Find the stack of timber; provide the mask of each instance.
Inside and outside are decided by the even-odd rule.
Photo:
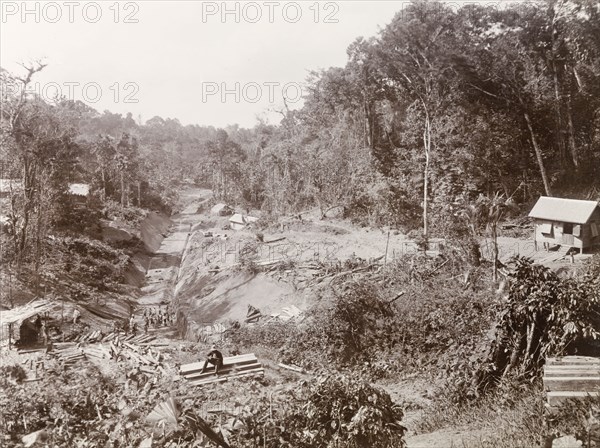
[[[200,374],[205,361],[182,365],[180,368],[180,375],[189,381],[191,385],[197,386],[228,381],[229,379],[249,376],[264,375],[264,369],[254,353],[230,357],[223,358],[223,366],[219,371],[218,375],[214,375],[214,366],[210,364],[207,367],[205,373]]]
[[[80,336],[75,340],[78,342],[86,342],[90,343],[94,342],[98,342],[102,340],[104,336],[102,332],[100,330],[96,330],[86,334],[84,334]]]
[[[548,404],[552,407],[558,406],[563,402],[569,399],[581,399],[590,396],[599,396],[598,388],[600,385],[600,358],[580,356],[567,356],[559,358],[548,358],[544,370],[544,375],[543,380],[547,395]]]
[[[123,333],[112,333],[101,338],[102,343],[60,342],[53,344],[54,349],[52,353],[67,367],[81,360],[129,360],[143,371],[147,373],[155,373],[159,371],[166,374],[162,364],[163,356],[156,348],[165,345],[154,341],[156,336],[143,334],[127,336]],[[84,340],[88,341],[88,336],[96,332],[87,334]]]
[[[55,347],[54,353],[58,359],[60,361],[64,364],[65,368],[69,367],[82,360],[86,360],[86,356],[83,350],[77,345],[70,343],[63,343],[66,344],[73,344],[71,345],[64,345],[61,347]]]

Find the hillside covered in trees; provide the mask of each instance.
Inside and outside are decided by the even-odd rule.
[[[25,194],[12,209],[15,253],[24,251],[32,237],[38,203],[45,207],[60,207],[61,201],[42,201],[44,195],[60,195],[68,181],[89,182],[100,200],[156,208],[170,206],[179,182],[186,178],[213,188],[217,196],[277,214],[296,212],[317,204],[324,213],[332,207],[342,207],[347,216],[362,222],[400,225],[407,229],[419,227],[423,218],[436,233],[446,203],[499,192],[519,203],[528,203],[540,194],[571,193],[575,196],[597,196],[600,176],[600,24],[598,5],[587,1],[550,1],[499,8],[471,5],[455,11],[440,3],[416,2],[396,16],[377,36],[360,38],[349,45],[347,65],[313,73],[307,81],[307,97],[301,110],[286,111],[280,125],[260,123],[250,130],[233,126],[223,129],[194,125],[184,126],[174,119],[155,117],[142,124],[132,118],[94,110],[81,103],[58,100],[54,105],[23,93],[38,67],[21,74],[3,73],[3,178],[23,178]],[[40,215],[52,217],[51,209]]]

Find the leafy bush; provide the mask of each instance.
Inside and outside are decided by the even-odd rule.
[[[395,328],[392,308],[382,297],[377,286],[365,281],[349,285],[340,295],[335,292],[331,304],[325,296],[318,299],[324,305],[318,305],[307,312],[307,321],[293,337],[289,338],[282,351],[283,360],[310,368],[326,366],[330,364],[340,367],[353,365],[374,359],[379,349],[393,346]]]
[[[229,339],[233,346],[240,347],[244,347],[261,346],[271,348],[277,350],[284,346],[288,340],[296,334],[296,325],[291,323],[276,321],[262,325],[254,326],[243,326],[230,332]]]
[[[335,375],[319,378],[314,385],[303,383],[295,390],[286,392],[275,406],[272,400],[265,397],[254,401],[254,409],[241,417],[245,428],[238,436],[238,445],[245,447],[262,446],[272,448],[325,448],[341,446],[350,448],[369,447],[377,448],[392,447],[401,448],[405,446],[404,439],[405,428],[401,424],[403,413],[402,409],[393,403],[387,393],[370,385],[361,379],[354,379],[344,375]]]
[[[47,261],[42,277],[48,291],[54,291],[61,294],[68,292],[71,297],[78,299],[86,299],[95,293],[110,292],[118,292],[122,290],[123,275],[129,263],[129,257],[121,250],[117,250],[100,241],[81,237],[79,238],[55,238],[48,242],[46,253]]]
[[[6,380],[11,380],[18,384],[22,383],[27,377],[25,370],[21,366],[17,365],[9,365],[5,366],[0,366],[0,378],[4,378]]]
[[[386,281],[381,283],[370,280],[374,276],[340,284],[339,289],[329,288],[319,291],[316,304],[305,313],[305,320],[295,325],[273,323],[239,330],[234,337],[237,344],[248,346],[255,344],[280,350],[280,358],[283,362],[297,364],[309,369],[334,367],[359,369],[374,379],[392,376],[396,373],[428,370],[432,375],[457,376],[466,371],[471,372],[487,347],[485,335],[489,330],[498,308],[493,296],[486,291],[474,292],[452,276],[456,270],[453,260],[434,259],[417,254],[395,263],[385,271]],[[473,273],[474,283],[478,283],[477,275]]]
[[[561,278],[549,268],[535,264],[527,258],[515,257],[515,270],[510,275],[510,284],[507,298],[501,311],[495,340],[489,355],[479,368],[477,374],[478,388],[481,390],[494,383],[501,376],[513,370],[519,374],[531,377],[539,376],[546,357],[565,354],[579,341],[599,338],[600,334],[597,330],[600,313],[600,291],[594,283],[598,280],[589,272],[580,278]]]
[[[147,210],[134,206],[122,207],[120,203],[110,200],[106,200],[104,204],[103,213],[107,219],[118,220],[126,223],[137,229],[147,214]]]
[[[255,241],[249,241],[242,246],[238,255],[238,259],[239,263],[238,267],[240,271],[248,273],[253,275],[260,272],[260,266],[256,262],[258,255],[259,250],[258,247],[258,243]]]

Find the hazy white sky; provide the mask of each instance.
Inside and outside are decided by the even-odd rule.
[[[257,116],[267,117],[271,122],[278,122],[280,117],[267,111],[282,108],[282,94],[287,94],[290,104],[298,106],[299,90],[309,71],[346,64],[346,48],[358,36],[372,37],[408,3],[401,1],[298,1],[217,2],[181,1],[89,2],[85,1],[29,2],[1,0],[2,15],[0,27],[0,65],[12,72],[23,71],[16,63],[41,59],[49,65],[37,77],[38,84],[33,87],[45,96],[52,96],[58,89],[65,96],[83,100],[100,111],[129,112],[146,120],[156,115],[179,119],[182,123],[221,126],[236,123],[246,127],[254,126]]]

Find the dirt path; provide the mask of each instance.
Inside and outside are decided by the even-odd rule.
[[[150,260],[146,274],[146,284],[142,289],[143,294],[138,300],[138,310],[136,314],[140,317],[144,308],[170,304],[174,293],[174,289],[178,278],[182,258],[187,246],[193,225],[201,220],[201,215],[196,212],[202,204],[209,200],[211,191],[203,189],[188,189],[183,194],[183,200],[186,205],[181,213],[172,217],[174,223],[169,230],[169,234],[164,238]]]
[[[406,440],[407,444],[407,448],[458,448],[479,447],[486,442],[486,432],[464,428],[456,428],[454,429],[445,429],[436,431],[431,433],[409,436]]]

